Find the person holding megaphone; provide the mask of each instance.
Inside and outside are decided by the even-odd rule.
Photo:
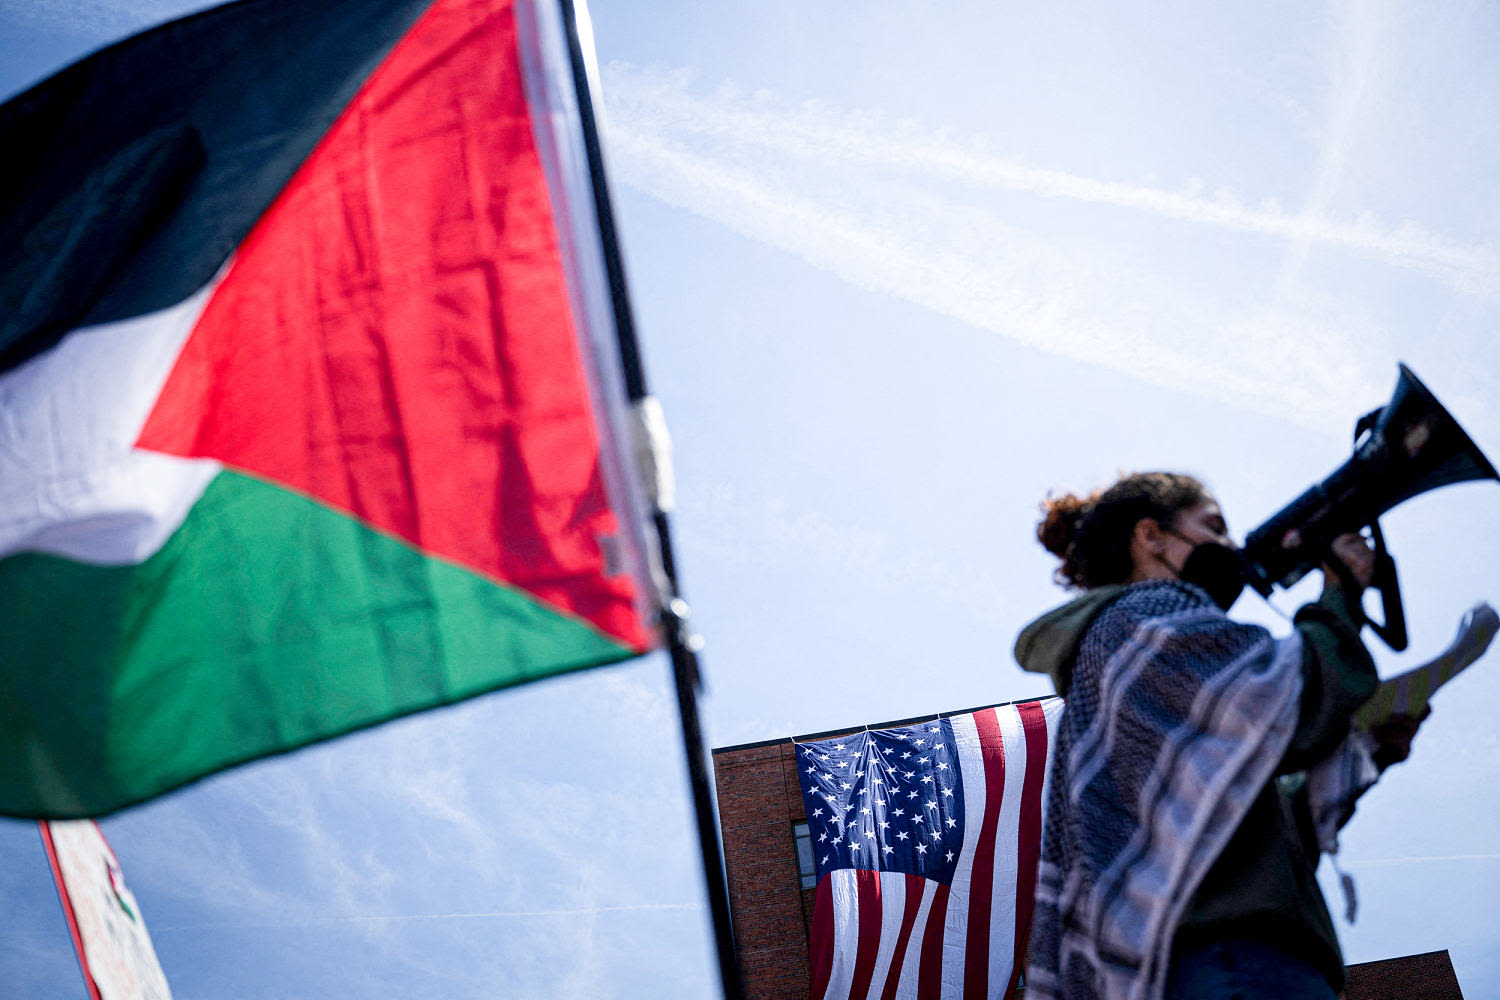
[[[1347,532],[1330,540],[1321,599],[1298,610],[1291,636],[1276,640],[1262,627],[1233,621],[1225,614],[1247,582],[1244,567],[1218,504],[1199,481],[1185,474],[1157,472],[1127,475],[1098,494],[1048,497],[1037,535],[1062,561],[1055,578],[1083,595],[1033,622],[1019,636],[1015,655],[1024,669],[1049,674],[1067,704],[1053,758],[1027,976],[1027,998],[1155,998],[1226,997],[1333,1000],[1343,987],[1344,963],[1333,924],[1315,876],[1319,851],[1304,772],[1335,754],[1349,737],[1351,716],[1377,689],[1376,667],[1361,640],[1361,594],[1375,572],[1375,554],[1362,536]],[[1403,719],[1383,728],[1378,763],[1405,759],[1418,720]]]

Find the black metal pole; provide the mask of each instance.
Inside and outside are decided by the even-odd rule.
[[[592,188],[603,249],[628,398],[633,402],[648,395],[625,279],[624,271],[611,204],[587,68],[580,38],[574,0],[559,0],[568,41],[570,61],[583,131]]]
[[[696,694],[700,684],[694,637],[688,624],[686,604],[675,599],[662,615],[662,626],[666,633],[678,700],[684,752],[688,767],[699,834],[702,864],[707,885],[714,928],[722,989],[726,1000],[741,1000],[743,992],[733,939],[725,873],[712,800],[709,794],[708,768],[697,708]]]
[[[734,946],[724,866],[708,777],[707,762],[696,698],[702,684],[695,649],[697,641],[688,624],[689,608],[679,595],[667,513],[656,509],[652,514],[663,568],[672,592],[660,613],[660,624],[670,658],[678,701],[684,748],[694,802],[703,866],[715,935],[721,985],[725,1000],[742,1000],[743,993]],[[574,0],[559,0],[576,92],[628,399],[633,404],[647,397],[648,392],[625,281],[623,262],[619,249],[586,64],[580,37]]]

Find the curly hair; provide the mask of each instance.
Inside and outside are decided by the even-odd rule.
[[[1130,543],[1135,524],[1143,518],[1152,518],[1168,528],[1180,512],[1210,497],[1202,482],[1185,474],[1164,472],[1125,473],[1110,487],[1082,496],[1072,493],[1048,496],[1040,506],[1044,516],[1035,529],[1038,542],[1063,561],[1054,574],[1055,581],[1070,589],[1085,589],[1127,581],[1133,570]]]

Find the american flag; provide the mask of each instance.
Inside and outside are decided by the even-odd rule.
[[[978,999],[1004,997],[1013,986],[1024,957],[1039,854],[1047,753],[1064,701],[1053,698],[994,707],[915,724],[797,745],[798,766],[818,881],[811,939],[812,1000]]]

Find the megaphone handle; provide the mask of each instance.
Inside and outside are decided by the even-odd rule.
[[[1356,444],[1363,435],[1375,428],[1385,411],[1385,407],[1379,407],[1360,417],[1356,422],[1353,438]]]
[[[1383,535],[1378,522],[1372,522],[1372,534],[1375,560],[1372,584],[1381,594],[1385,623],[1378,623],[1366,616],[1367,623],[1390,649],[1399,652],[1407,648],[1409,640],[1395,561],[1386,547]]]
[[[1385,619],[1384,623],[1373,621],[1357,602],[1357,611],[1364,621],[1388,647],[1398,652],[1407,648],[1408,642],[1403,603],[1401,597],[1395,562],[1386,547],[1378,522],[1371,522],[1374,545],[1374,563],[1370,587],[1380,591]],[[1350,593],[1359,593],[1361,586],[1348,565],[1330,551],[1325,566],[1333,571]]]

